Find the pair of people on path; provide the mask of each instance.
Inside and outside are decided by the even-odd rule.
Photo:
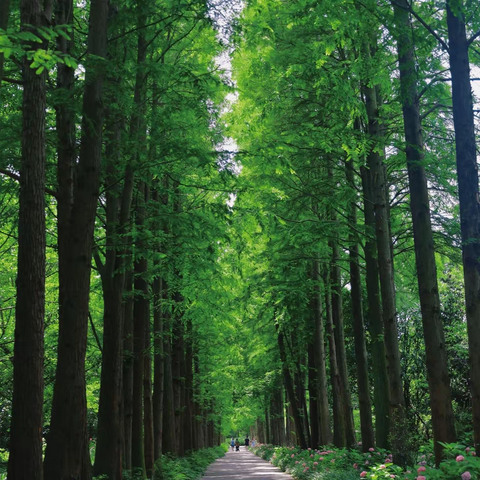
[[[233,452],[235,447],[235,451],[239,451],[240,449],[240,444],[238,439],[235,440],[235,442],[232,436],[230,444]],[[248,447],[249,445],[249,440],[248,435],[245,439],[245,446]]]

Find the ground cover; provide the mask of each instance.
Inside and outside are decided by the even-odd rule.
[[[418,456],[416,464],[404,468],[393,463],[392,454],[382,449],[369,448],[369,452],[365,453],[355,449],[350,450],[333,448],[303,450],[298,447],[281,447],[270,445],[260,445],[249,448],[252,452],[288,473],[298,480],[318,480],[322,479],[335,480],[445,480],[475,480],[480,479],[480,460],[473,449],[459,444],[445,444],[445,458],[438,467],[435,467],[433,453],[421,452]]]

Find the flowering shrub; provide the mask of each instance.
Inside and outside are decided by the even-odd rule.
[[[426,452],[418,457],[417,465],[405,469],[393,463],[392,455],[384,450],[371,448],[367,453],[362,453],[356,450],[336,449],[314,449],[302,450],[298,447],[275,447],[271,445],[260,445],[249,449],[254,453],[269,461],[274,465],[289,473],[298,480],[395,480],[480,480],[480,460],[474,451],[461,445],[451,444],[444,444],[445,452],[445,458],[437,469],[434,465],[434,459],[432,454]]]

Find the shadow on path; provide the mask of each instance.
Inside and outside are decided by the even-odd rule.
[[[272,465],[268,462],[245,450],[242,446],[240,452],[234,452],[230,451],[222,458],[218,459],[209,467],[202,480],[219,480],[225,478],[233,480],[255,479],[258,480],[292,480],[292,477],[282,472],[276,467]]]

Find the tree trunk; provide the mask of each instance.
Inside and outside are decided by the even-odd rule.
[[[312,278],[314,282],[314,288],[311,306],[313,313],[315,324],[315,336],[314,347],[315,365],[317,377],[317,393],[319,432],[319,445],[329,445],[332,441],[332,437],[329,408],[327,384],[325,343],[320,284],[320,264],[316,258],[313,263],[313,271]]]
[[[330,372],[332,390],[333,402],[332,408],[333,412],[333,444],[338,447],[342,447],[346,446],[345,420],[341,380],[339,372],[337,360],[336,347],[332,314],[332,309],[330,291],[330,276],[327,268],[324,275],[325,293],[326,325],[326,333],[328,338],[329,348]]]
[[[146,470],[148,479],[152,477],[154,469],[154,441],[153,418],[152,382],[152,369],[151,346],[151,330],[150,319],[148,318],[146,326],[145,335],[144,366],[144,378],[143,382],[144,402],[144,449]]]
[[[87,426],[85,370],[85,360],[89,306],[90,281],[93,235],[100,179],[100,165],[102,148],[103,112],[103,70],[88,64],[86,70],[83,103],[82,137],[73,190],[73,199],[68,223],[58,222],[59,237],[67,238],[64,251],[59,250],[59,325],[58,358],[52,405],[51,426],[45,454],[44,475],[50,480],[69,480],[73,477],[79,480],[88,480],[91,475]],[[97,57],[106,58],[108,0],[92,0],[91,4],[88,43],[88,54]]]
[[[385,341],[388,369],[390,394],[391,418],[392,422],[391,426],[395,426],[396,430],[393,435],[400,434],[404,427],[403,423],[405,418],[404,399],[401,375],[400,358],[398,342],[398,336],[393,266],[390,247],[391,242],[387,206],[388,200],[385,187],[386,178],[382,158],[377,150],[381,137],[378,112],[377,95],[374,87],[363,86],[368,120],[368,132],[371,139],[376,143],[367,156],[367,165],[371,172],[375,219],[375,228],[383,314]],[[370,55],[369,48],[365,48],[366,54]]]
[[[123,385],[123,412],[124,434],[124,467],[127,471],[131,471],[132,467],[132,429],[133,407],[133,361],[134,357],[133,334],[133,309],[134,305],[133,298],[133,274],[131,271],[126,275],[125,288],[126,299],[123,310],[124,322],[124,340]]]
[[[176,453],[180,456],[184,455],[183,427],[184,409],[184,374],[183,376],[185,362],[184,341],[184,328],[182,316],[180,313],[181,306],[183,299],[180,293],[176,292],[174,295],[176,312],[173,319],[173,338],[172,347],[173,351],[172,360],[172,368],[173,390],[174,399],[175,429]]]
[[[400,0],[400,6],[394,6],[397,34],[397,44],[399,63],[407,162],[410,192],[410,206],[412,215],[418,285],[422,315],[422,320],[426,351],[426,359],[433,427],[435,459],[438,466],[442,458],[442,445],[437,442],[452,443],[456,441],[455,427],[451,399],[450,380],[448,371],[438,286],[427,182],[424,168],[421,164],[424,158],[424,151],[419,106],[413,42],[411,35],[411,23],[408,11],[408,3],[404,0]]]
[[[17,293],[15,312],[15,333],[12,413],[10,433],[10,452],[8,464],[8,478],[13,479],[28,479],[39,480],[43,478],[42,463],[43,399],[44,383],[43,379],[44,347],[45,288],[45,251],[46,247],[45,228],[45,167],[46,161],[45,142],[46,80],[46,73],[37,75],[29,60],[24,59],[22,77],[23,81],[22,152],[21,159],[18,234],[18,266],[16,283]],[[39,1],[22,0],[20,5],[22,30],[42,26],[43,9]],[[40,48],[35,44],[29,48]]]
[[[175,415],[174,404],[173,385],[172,362],[171,324],[171,320],[163,326],[166,327],[164,338],[164,399],[163,422],[163,442],[162,447],[163,453],[176,453],[175,442]]]
[[[149,291],[146,276],[148,269],[148,261],[142,248],[146,248],[139,239],[136,244],[135,261],[134,269],[135,275],[134,286],[135,290],[134,305],[134,318],[133,322],[134,334],[133,338],[134,348],[133,408],[132,423],[132,472],[139,472],[144,478],[146,474],[144,447],[143,422],[143,398],[145,337],[149,322]],[[148,189],[143,182],[139,182],[136,212],[136,222],[139,234],[142,235],[145,215],[145,204],[148,199]]]
[[[480,213],[475,131],[468,50],[465,22],[465,8],[462,1],[447,0],[447,17],[450,67],[452,82],[453,114],[456,143],[456,159],[459,194],[465,293],[466,314],[469,343],[469,355],[474,437],[475,448],[480,448],[480,283]]]
[[[185,401],[184,424],[184,430],[183,434],[184,442],[184,448],[186,452],[190,451],[194,449],[193,442],[193,423],[194,419],[193,408],[193,344],[192,346],[193,338],[193,329],[191,321],[188,319],[187,328],[187,336],[185,342],[186,346],[185,363]]]
[[[308,345],[308,378],[309,400],[310,405],[309,412],[310,416],[311,438],[310,446],[317,449],[320,445],[319,440],[319,424],[318,401],[318,389],[315,359],[315,345],[311,341]],[[315,342],[315,336],[312,341]]]
[[[344,418],[345,428],[345,446],[349,448],[356,444],[355,433],[355,429],[353,419],[353,411],[348,376],[344,335],[342,293],[342,288],[339,261],[339,247],[336,239],[329,242],[332,249],[331,282],[332,298],[332,314],[334,329],[334,333],[336,354],[341,384],[342,403],[343,409],[341,414]]]
[[[154,438],[154,457],[155,461],[161,456],[162,452],[163,413],[164,382],[164,351],[163,328],[163,319],[164,313],[162,310],[162,295],[164,287],[164,283],[161,278],[157,277],[154,281],[153,289],[154,299],[154,389],[153,394]]]
[[[384,338],[383,318],[382,317],[376,245],[374,238],[375,224],[373,197],[371,183],[371,172],[362,166],[361,171],[364,202],[364,214],[367,233],[364,249],[365,259],[369,328],[371,339],[372,364],[374,387],[375,425],[376,443],[378,448],[389,448],[390,419],[390,407],[388,374]],[[363,445],[364,450],[374,446],[372,445]]]
[[[362,287],[359,260],[359,249],[355,234],[351,233],[349,237],[350,249],[350,279],[352,311],[354,334],[355,353],[357,372],[358,394],[360,412],[361,434],[363,451],[368,451],[369,446],[374,445],[374,435],[372,417],[370,394],[370,384],[368,374],[368,368],[362,298]],[[357,225],[356,204],[356,195],[351,201],[349,206],[348,219],[351,227],[356,229]],[[354,193],[355,187],[353,167],[353,161],[351,160],[346,162],[346,172],[347,182]]]
[[[307,449],[307,441],[303,429],[303,425],[301,415],[297,405],[297,400],[295,396],[293,381],[288,367],[285,346],[284,336],[283,332],[279,331],[277,324],[278,341],[279,351],[283,370],[284,378],[289,400],[291,405],[298,440],[302,449]]]

